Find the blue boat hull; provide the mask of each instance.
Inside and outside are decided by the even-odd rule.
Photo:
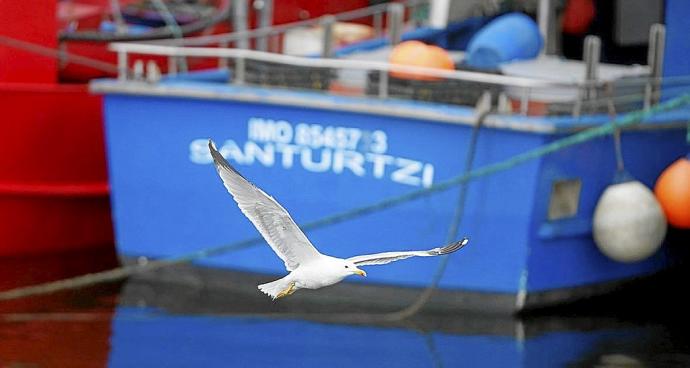
[[[463,173],[473,126],[448,120],[473,115],[468,108],[427,104],[378,101],[373,108],[360,100],[333,101],[333,97],[291,91],[292,103],[269,103],[272,91],[251,88],[255,99],[185,97],[107,93],[105,100],[106,131],[117,248],[122,257],[166,258],[256,237],[258,233],[238,209],[217,176],[205,145],[210,137],[243,175],[277,199],[301,224],[426,187]],[[612,138],[596,139],[470,182],[458,236],[469,236],[471,244],[451,258],[439,286],[444,290],[484,293],[515,297],[518,310],[527,296],[613,283],[653,273],[669,265],[666,247],[645,261],[632,264],[614,263],[599,252],[591,238],[591,219],[596,201],[612,179],[615,168]],[[459,187],[306,233],[321,252],[340,257],[391,250],[428,248],[444,244],[458,202]],[[661,127],[662,121],[622,133],[623,149],[628,172],[650,187],[666,165],[686,153],[684,132],[679,125]],[[521,117],[513,122],[514,126],[537,126],[537,130],[488,127],[480,129],[473,168],[486,166],[562,138],[574,127],[573,122]],[[367,270],[369,278],[351,282],[419,288],[429,285],[440,260],[432,258],[404,261]],[[283,264],[264,243],[196,261],[198,266],[280,275],[285,273]],[[548,220],[547,215],[553,183],[560,180],[581,180],[577,213],[561,220]],[[442,118],[403,117],[399,109],[412,109]]]

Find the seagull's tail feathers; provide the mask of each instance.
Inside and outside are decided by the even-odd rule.
[[[265,284],[258,285],[258,289],[269,296],[274,300],[278,299],[277,298],[291,294],[292,290],[289,290],[291,286],[291,280],[288,279],[288,276]]]

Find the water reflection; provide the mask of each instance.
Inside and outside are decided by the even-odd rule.
[[[424,366],[447,367],[463,366],[476,367],[554,367],[576,362],[593,351],[601,351],[602,356],[627,356],[635,360],[635,351],[603,349],[616,342],[626,347],[638,339],[649,339],[653,330],[637,328],[607,328],[590,331],[555,331],[524,339],[511,335],[488,333],[467,334],[460,330],[451,332],[429,331],[390,327],[322,323],[305,320],[293,320],[192,315],[170,315],[150,310],[120,307],[114,315],[109,364],[113,367],[154,366],[178,367],[205,366],[302,367],[307,366],[356,367],[413,367]]]
[[[87,289],[9,301],[0,301],[0,367],[106,367],[108,362],[112,319],[120,288],[120,284],[107,284]],[[99,250],[25,258],[0,258],[0,290],[50,281],[115,267],[117,263],[114,251],[107,247]]]
[[[544,367],[567,366],[627,367],[690,366],[687,332],[676,315],[635,318],[618,311],[616,303],[629,303],[640,295],[614,303],[604,300],[612,313],[601,313],[601,306],[564,310],[553,313],[527,316],[520,319],[498,315],[419,315],[406,321],[393,321],[378,313],[331,311],[328,307],[289,309],[277,307],[261,296],[249,298],[244,295],[221,294],[196,286],[155,283],[142,278],[135,278],[123,283],[0,304],[0,367],[226,367],[230,366],[273,367],[301,367],[318,366],[341,367]],[[10,268],[27,266],[15,260],[14,264],[2,264],[0,276],[22,274]],[[51,275],[56,278],[88,270],[63,267]],[[47,278],[51,266],[43,265],[43,279]],[[107,261],[91,262],[107,269]],[[9,280],[1,286],[8,288]]]

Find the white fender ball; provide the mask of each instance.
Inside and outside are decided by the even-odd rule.
[[[663,242],[667,228],[666,219],[661,208],[652,191],[639,181],[629,181],[621,183],[614,184],[607,187],[596,206],[593,222],[593,237],[599,249],[610,258],[619,262],[631,263],[645,259],[655,253]]]

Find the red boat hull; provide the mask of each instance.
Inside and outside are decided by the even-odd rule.
[[[101,97],[88,95],[87,85],[56,84],[59,81],[87,81],[105,73],[71,63],[59,64],[56,59],[0,43],[0,133],[0,256],[49,253],[99,246],[112,246],[113,242],[102,120]],[[81,4],[62,3],[56,18],[56,0],[28,0],[22,1],[0,0],[0,10],[12,16],[0,18],[0,33],[5,36],[56,50],[58,29],[70,24],[76,24],[95,29],[107,8],[104,0],[84,0]],[[360,0],[343,4],[283,0],[275,4],[274,24],[367,6],[367,2]],[[114,54],[107,52],[105,44],[89,43],[74,43],[67,46],[67,51],[114,63]],[[227,29],[228,24],[222,23],[204,33],[216,33]],[[159,59],[159,64],[165,69],[166,59]]]
[[[368,6],[370,2],[363,0],[353,0],[345,2],[330,2],[295,0],[275,0],[274,5],[273,24],[282,24],[309,18],[313,18],[327,14],[335,14]],[[75,3],[71,2],[61,3],[58,11],[59,19],[58,26],[63,29],[72,22],[79,25],[79,30],[97,29],[103,14],[108,14],[109,6],[107,2],[100,0],[81,0]],[[65,43],[66,51],[71,54],[86,57],[115,65],[117,61],[116,54],[107,50],[108,42],[81,42],[71,41]],[[86,82],[95,78],[114,77],[116,74],[73,63],[65,63],[59,67],[59,77],[60,81],[77,82]],[[217,60],[211,59],[196,58],[188,60],[190,70],[217,67]],[[206,29],[202,32],[193,36],[225,33],[231,31],[230,22],[222,22]],[[250,5],[248,17],[250,28],[258,28],[256,11]],[[153,60],[157,63],[162,72],[167,72],[167,59],[162,57],[153,58],[149,56],[144,61]],[[131,55],[129,61],[131,67],[139,57],[135,55]],[[125,1],[120,0],[121,6],[137,1]],[[225,1],[216,1],[221,4]]]
[[[86,85],[22,84],[0,84],[0,109],[4,115],[0,123],[0,129],[3,133],[0,151],[0,256],[37,253],[56,252],[98,246],[112,246],[113,236],[110,213],[100,97],[89,95]]]

